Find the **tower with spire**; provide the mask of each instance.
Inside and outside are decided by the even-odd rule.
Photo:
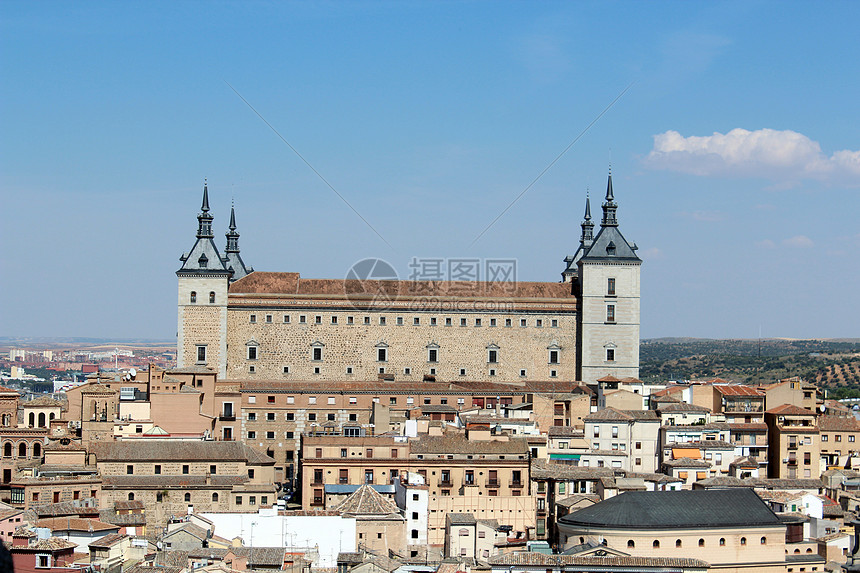
[[[240,255],[240,250],[238,244],[239,234],[236,230],[235,213],[235,208],[231,204],[231,209],[229,229],[226,235],[227,241],[223,261],[227,269],[232,272],[230,280],[231,283],[244,277],[254,270],[250,267],[246,267]]]
[[[574,255],[565,258],[566,267],[562,274],[564,282],[570,282],[572,290],[579,300],[577,320],[577,379],[591,384],[608,375],[618,378],[639,377],[640,283],[641,259],[636,255],[637,246],[627,241],[619,230],[611,170],[610,168],[605,198],[602,206],[603,214],[597,235],[593,236],[594,225],[591,220],[590,203],[587,197],[579,248]]]
[[[234,271],[225,265],[229,260],[228,256],[222,257],[215,243],[212,228],[213,217],[209,211],[208,184],[204,181],[203,197],[201,211],[198,215],[198,227],[194,244],[189,252],[183,254],[180,258],[182,266],[176,273],[178,280],[178,299],[177,366],[181,368],[197,366],[215,368],[222,378],[226,373],[227,326],[227,298],[228,286]]]

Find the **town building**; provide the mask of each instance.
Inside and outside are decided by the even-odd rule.
[[[563,282],[524,282],[509,274],[499,275],[485,268],[484,281],[376,280],[358,264],[348,279],[306,279],[295,273],[254,271],[240,258],[235,213],[232,209],[224,255],[215,244],[206,184],[195,242],[178,269],[178,367],[210,366],[221,379],[372,381],[382,374],[413,383],[429,376],[445,380],[581,380],[589,384],[606,375],[637,377],[639,359],[639,304],[641,259],[619,230],[617,208],[610,174],[599,231],[595,234],[588,201],[578,251],[565,259]]]

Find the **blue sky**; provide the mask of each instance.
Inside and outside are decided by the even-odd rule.
[[[0,335],[175,338],[177,257],[192,247],[203,181],[207,177],[217,241],[223,245],[231,200],[235,201],[243,258],[258,270],[299,272],[306,277],[342,278],[356,260],[380,256],[406,275],[411,258],[516,258],[518,279],[556,281],[577,244],[587,188],[598,213],[610,160],[622,231],[642,255],[642,336],[757,337],[860,337],[860,223],[860,43],[858,2],[246,2],[94,3],[0,2],[0,241]],[[392,246],[386,244],[230,89],[229,82]],[[472,246],[474,239],[632,82],[630,89]]]

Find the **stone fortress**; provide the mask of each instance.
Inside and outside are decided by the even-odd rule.
[[[223,380],[324,381],[360,382],[381,379],[399,381],[493,381],[519,383],[531,381],[576,380],[591,384],[603,376],[639,377],[640,259],[620,231],[610,172],[599,230],[595,233],[588,198],[578,249],[566,259],[561,282],[494,282],[333,279],[307,279],[294,272],[259,272],[245,265],[240,253],[233,208],[223,255],[215,244],[206,183],[194,246],[181,257],[182,266],[178,271],[178,367],[207,366]]]

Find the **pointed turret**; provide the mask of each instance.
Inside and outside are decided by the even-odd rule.
[[[197,238],[214,238],[212,231],[212,223],[213,217],[209,213],[208,188],[208,184],[206,180],[204,180],[204,184],[203,199],[201,208],[201,212],[198,216],[198,227]]]
[[[618,225],[616,217],[617,204],[615,203],[612,182],[611,167],[608,178],[608,180],[605,201],[603,204],[603,219],[601,222],[601,227],[616,226]]]
[[[587,193],[584,221],[581,223],[582,235],[581,233],[580,244],[585,248],[590,247],[593,240],[593,233],[594,223],[592,222],[590,206],[590,199]]]
[[[223,274],[228,272],[216,247],[213,240],[212,224],[213,216],[209,213],[208,182],[204,180],[203,198],[201,207],[201,211],[198,215],[198,227],[195,244],[190,252],[182,255],[180,259],[183,263],[182,268],[177,272],[207,273],[205,274],[219,273]]]
[[[235,208],[231,204],[231,210],[229,230],[226,234],[227,242],[225,252],[224,262],[226,267],[234,272],[229,282],[233,282],[245,276],[254,270],[250,267],[246,267],[240,255],[240,251],[238,241],[240,234],[236,231],[235,212]]]

